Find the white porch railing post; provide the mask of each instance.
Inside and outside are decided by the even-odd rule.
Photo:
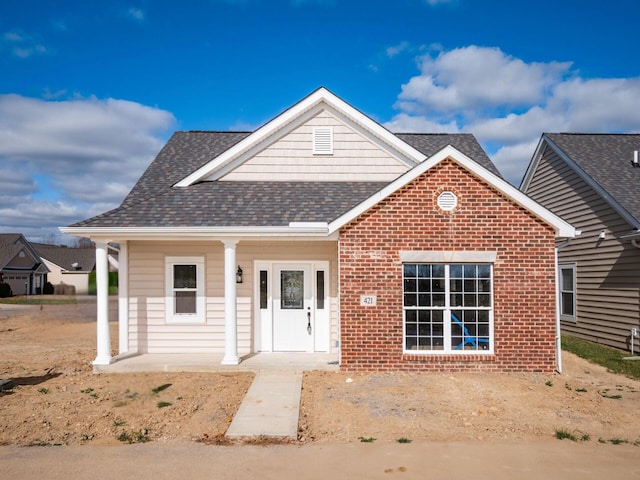
[[[108,247],[106,242],[96,242],[96,272],[97,306],[97,356],[93,363],[95,365],[108,365],[111,361],[111,352],[109,324],[109,317],[108,278]]]
[[[128,320],[129,316],[128,299],[128,242],[123,240],[120,244],[120,249],[118,257],[118,310],[119,332],[119,354],[123,354],[128,352]]]
[[[222,361],[222,365],[236,365],[240,363],[237,351],[237,302],[236,279],[236,248],[237,240],[224,240],[224,283],[225,287],[224,291],[225,297],[225,353]]]

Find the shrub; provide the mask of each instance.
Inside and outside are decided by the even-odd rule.
[[[11,288],[9,284],[5,283],[0,283],[0,298],[5,298],[13,296],[13,293]]]

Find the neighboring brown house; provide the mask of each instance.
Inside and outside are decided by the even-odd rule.
[[[640,166],[638,158],[640,147],[640,134],[604,134],[546,133],[542,137],[520,187],[522,191],[580,230],[582,234],[569,242],[559,242],[559,259],[560,307],[563,332],[596,342],[622,349],[630,349],[633,329],[640,330]],[[636,335],[634,342],[636,352],[640,351],[640,339]]]
[[[0,276],[3,282],[10,285],[13,295],[28,295],[42,293],[42,288],[46,282],[46,276],[49,271],[37,252],[21,233],[7,233],[5,234],[0,234]]]
[[[176,132],[117,209],[61,229],[65,233],[91,238],[96,242],[98,289],[98,348],[95,366],[112,363],[106,282],[108,242],[119,243],[119,352],[126,355],[201,353],[222,364],[237,364],[246,356],[272,351],[296,355],[324,352],[335,355],[344,370],[524,371],[551,372],[556,366],[559,335],[555,307],[555,239],[575,236],[574,228],[503,180],[474,137],[467,134],[393,134],[322,87],[253,132]]]

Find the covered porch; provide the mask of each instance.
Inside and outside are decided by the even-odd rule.
[[[239,371],[262,372],[300,372],[316,370],[327,371],[339,371],[339,353],[280,353],[267,352],[252,354],[242,358],[238,365],[222,365],[223,355],[195,354],[148,354],[116,356],[110,365],[93,365],[94,373],[169,372],[234,372]]]
[[[337,319],[337,241],[324,237],[321,241],[302,236],[297,238],[269,238],[258,241],[254,238],[235,238],[184,239],[181,245],[161,239],[150,241],[119,239],[120,251],[117,310],[118,325],[117,334],[109,329],[108,272],[108,240],[101,241],[96,238],[97,316],[97,355],[93,363],[95,371],[105,372],[128,371],[232,371],[235,366],[247,363],[246,370],[277,368],[305,370],[337,366],[339,362]],[[192,321],[176,323],[162,312],[172,312],[172,305],[166,285],[172,277],[166,263],[176,258],[185,258],[198,263],[198,308],[201,315]],[[284,289],[283,273],[299,272],[306,286],[300,289],[304,298],[287,310],[281,310],[281,293]],[[303,323],[302,344],[288,342],[288,319],[298,324]],[[186,338],[191,342],[182,349],[179,342]],[[293,313],[294,317],[285,317],[281,312]],[[276,315],[280,323],[276,331]],[[188,257],[176,257],[179,253]]]

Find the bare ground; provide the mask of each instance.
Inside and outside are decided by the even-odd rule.
[[[551,439],[560,428],[590,442],[624,442],[640,444],[640,382],[610,373],[571,354],[564,353],[564,373],[560,375],[462,373],[450,374],[376,374],[309,372],[304,375],[299,428],[299,442],[320,444],[354,442],[370,439],[393,442],[398,440],[450,442],[477,441],[503,444],[518,440],[535,441]],[[181,444],[185,442],[223,443],[222,438],[253,378],[252,373],[197,373],[93,374],[90,364],[95,355],[95,304],[49,305],[9,312],[6,305],[0,306],[0,379],[13,379],[12,387],[0,392],[0,445],[112,445],[150,441],[166,444]],[[113,339],[117,334],[117,325],[112,323]]]

